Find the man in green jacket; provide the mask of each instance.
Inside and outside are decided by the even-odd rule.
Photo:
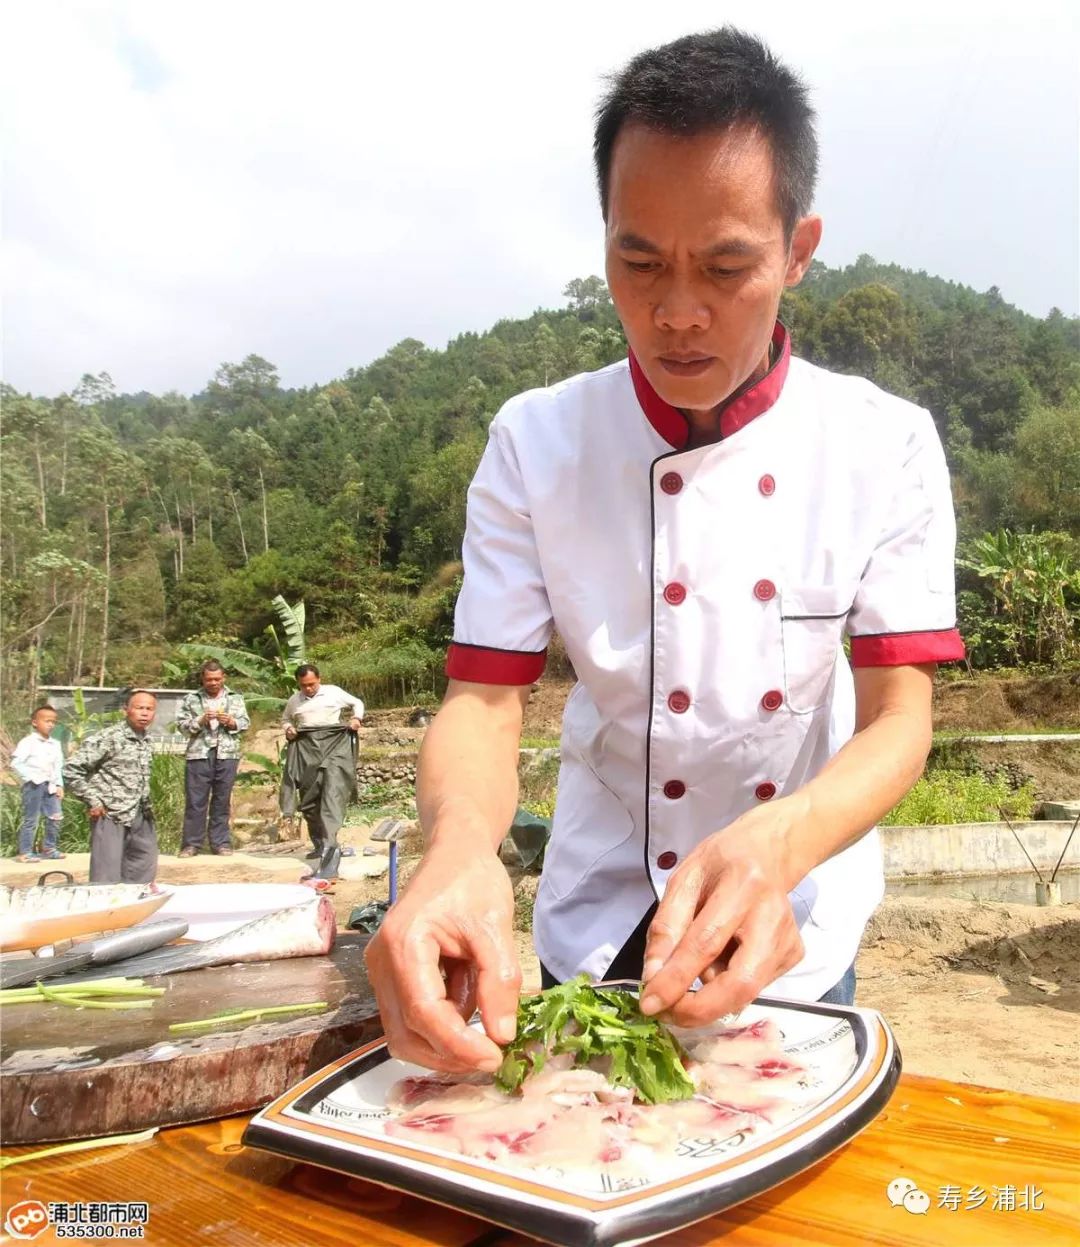
[[[240,758],[240,735],[250,724],[243,697],[226,686],[224,669],[218,660],[207,659],[200,669],[201,689],[188,693],[182,702],[176,720],[177,729],[187,737],[185,780],[185,809],[180,857],[190,857],[196,854],[208,835],[212,853],[220,855],[232,854],[229,833],[230,801]]]

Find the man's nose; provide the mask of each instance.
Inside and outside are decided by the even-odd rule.
[[[658,328],[674,331],[683,331],[708,328],[711,318],[709,306],[702,297],[696,282],[690,276],[675,272],[668,277],[660,292],[660,299],[654,310],[654,318]]]

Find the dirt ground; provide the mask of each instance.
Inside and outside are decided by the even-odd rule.
[[[960,678],[938,678],[934,693],[934,726],[940,730],[973,730],[997,732],[1031,731],[1040,728],[1070,728],[1080,731],[1080,670],[1044,676],[1010,676],[978,675]]]

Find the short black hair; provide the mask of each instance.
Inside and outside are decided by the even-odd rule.
[[[309,663],[303,663],[295,669],[295,677],[298,681],[302,676],[309,674],[313,674],[317,677],[321,678],[319,670],[316,665]]]
[[[142,694],[147,695],[153,698],[156,703],[157,699],[156,693],[151,690],[144,688],[130,688],[125,691],[123,704],[126,708],[135,696]]]
[[[209,658],[202,663],[200,667],[200,674],[210,671],[220,671],[224,672],[223,664],[218,660],[213,658]]]
[[[771,145],[778,207],[788,237],[798,219],[810,212],[819,161],[813,111],[805,83],[774,56],[762,41],[729,25],[717,30],[690,35],[637,55],[615,76],[597,109],[594,136],[594,158],[602,209],[606,221],[610,170],[615,142],[623,125],[634,122],[663,133],[687,137],[742,126],[755,127]]]
[[[55,707],[48,703],[41,703],[36,706],[33,709],[30,716],[30,723],[34,720],[41,711],[50,711],[55,714],[59,714],[58,713]]]

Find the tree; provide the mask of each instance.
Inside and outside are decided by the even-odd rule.
[[[192,439],[166,435],[149,443],[146,450],[146,463],[149,470],[146,491],[157,500],[165,518],[167,528],[176,543],[175,572],[177,577],[183,574],[185,554],[184,512],[190,527],[190,539],[194,543],[198,538],[199,495],[214,477],[215,469],[204,448]],[[212,529],[212,501],[207,499],[208,526]],[[176,515],[174,529],[171,516]]]
[[[902,297],[895,291],[880,283],[874,283],[854,290],[838,299],[820,321],[819,338],[833,366],[873,378],[883,362],[890,359],[894,364],[909,362],[914,352],[915,340],[914,321]]]
[[[38,515],[42,529],[48,529],[46,475],[44,465],[45,443],[52,433],[54,424],[53,413],[48,404],[23,396],[19,396],[6,387],[4,405],[8,430],[18,435],[27,447],[34,462],[38,496]]]
[[[95,376],[85,372],[73,392],[73,398],[80,406],[89,407],[99,407],[109,402],[116,397],[115,386],[110,375],[103,371]]]
[[[279,462],[275,451],[265,439],[252,429],[235,430],[229,435],[228,451],[233,465],[241,474],[254,473],[258,478],[262,507],[262,524],[265,552],[269,550],[269,530],[267,506],[266,472]]]
[[[543,379],[542,385],[548,386],[557,367],[558,357],[558,341],[550,325],[545,321],[541,321],[532,344],[536,362]]]
[[[429,572],[447,561],[460,559],[465,526],[465,505],[468,486],[476,470],[484,445],[483,436],[475,434],[468,439],[452,443],[434,454],[409,481],[409,511],[411,532],[403,556]]]
[[[250,400],[265,404],[279,392],[279,380],[276,366],[256,354],[250,354],[239,364],[224,363],[216,370],[213,380],[207,385],[207,392],[214,397],[219,405],[234,411]]]
[[[171,635],[187,639],[204,633],[225,631],[227,622],[223,617],[223,590],[227,569],[219,551],[208,539],[193,542],[188,552],[184,570],[178,578],[171,594],[169,623]]]
[[[102,522],[103,576],[102,613],[98,670],[98,687],[104,687],[107,664],[113,544],[111,514],[113,507],[119,505],[134,489],[137,472],[135,461],[117,445],[115,438],[107,429],[99,425],[84,427],[77,435],[79,458],[89,475],[85,487],[89,493],[96,494]]]
[[[1013,455],[1015,466],[1015,496],[1028,522],[1053,530],[1068,531],[1080,537],[1080,391],[1075,391],[1060,407],[1036,406],[1017,429]]]
[[[611,306],[612,300],[605,282],[599,276],[593,275],[585,278],[575,278],[568,282],[562,293],[568,299],[571,310],[582,319],[592,319],[600,308]]]

